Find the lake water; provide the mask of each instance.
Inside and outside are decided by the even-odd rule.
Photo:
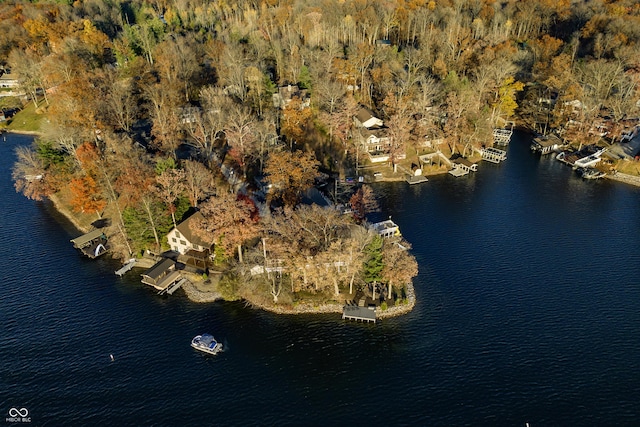
[[[160,425],[377,425],[488,426],[639,425],[640,413],[640,189],[608,181],[584,182],[559,162],[529,153],[527,135],[516,134],[503,165],[482,163],[477,173],[460,178],[441,176],[415,186],[400,183],[379,185],[383,218],[391,215],[412,245],[421,269],[415,283],[418,302],[412,314],[371,324],[343,322],[338,315],[280,316],[244,307],[242,303],[193,304],[180,291],[165,300],[139,282],[139,269],[119,278],[113,274],[120,264],[104,257],[95,261],[82,258],[69,241],[79,233],[47,204],[28,200],[13,191],[10,174],[15,146],[30,143],[30,137],[11,135],[0,146],[0,240],[2,249],[0,307],[0,424],[17,425],[7,420],[11,408],[28,408],[31,425]],[[192,336],[205,331],[214,333],[228,349],[214,358],[195,351],[189,346]]]

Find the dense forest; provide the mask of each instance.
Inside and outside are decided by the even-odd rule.
[[[294,0],[230,1],[178,0],[63,0],[4,3],[0,8],[0,73],[16,78],[20,95],[0,97],[0,107],[29,109],[44,117],[35,146],[19,148],[14,173],[17,190],[36,200],[58,194],[77,212],[110,218],[110,241],[126,257],[148,249],[158,252],[169,247],[165,234],[196,208],[202,217],[193,231],[213,245],[216,267],[227,272],[224,287],[227,297],[262,298],[289,305],[302,295],[321,295],[329,299],[353,292],[353,287],[379,288],[392,304],[405,297],[402,288],[418,271],[406,241],[380,238],[362,226],[376,201],[369,186],[337,186],[367,164],[354,118],[364,106],[383,121],[389,167],[408,163],[439,140],[438,150],[463,157],[492,142],[493,129],[515,124],[540,133],[555,132],[577,145],[597,143],[601,136],[594,128],[608,121],[613,141],[638,114],[640,66],[640,4],[632,0],[379,0]],[[349,207],[348,212],[303,203],[307,190],[326,184],[328,197]],[[246,265],[277,263],[284,274],[250,276]]]

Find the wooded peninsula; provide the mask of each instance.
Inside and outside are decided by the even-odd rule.
[[[382,234],[367,222],[367,215],[378,209],[371,181],[403,178],[417,168],[425,175],[446,172],[441,163],[424,164],[419,157],[426,153],[472,160],[480,150],[493,144],[495,130],[520,127],[542,135],[554,135],[575,147],[606,146],[620,140],[638,125],[640,102],[640,4],[633,0],[270,0],[238,1],[173,0],[94,0],[24,1],[0,4],[0,125],[10,130],[38,132],[32,147],[18,147],[13,174],[17,191],[34,200],[51,199],[71,212],[82,229],[103,228],[113,256],[123,259],[172,251],[227,301],[239,299],[277,311],[293,312],[299,306],[319,307],[364,297],[383,310],[413,307],[412,280],[419,271],[409,243],[397,233]],[[610,166],[634,174],[635,165],[621,161]]]

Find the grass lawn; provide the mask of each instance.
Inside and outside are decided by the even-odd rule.
[[[35,105],[31,102],[26,105],[24,109],[19,112],[13,117],[11,119],[6,127],[8,130],[34,132],[39,132],[41,128],[41,124],[46,118],[46,114],[44,114],[40,111],[36,112]]]
[[[623,173],[630,175],[636,176],[640,176],[640,162],[632,160],[621,160],[617,163],[616,168],[618,172]]]

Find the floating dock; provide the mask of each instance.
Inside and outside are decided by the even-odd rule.
[[[122,266],[122,267],[115,272],[115,274],[119,276],[123,276],[126,272],[130,271],[135,265],[136,264],[136,260],[137,259],[133,258],[129,260]]]
[[[362,307],[350,305],[345,305],[343,308],[343,312],[342,319],[376,323],[376,315],[375,308]]]
[[[418,176],[408,175],[406,179],[407,183],[412,184],[410,185],[427,182],[428,181],[427,177],[420,175]]]

